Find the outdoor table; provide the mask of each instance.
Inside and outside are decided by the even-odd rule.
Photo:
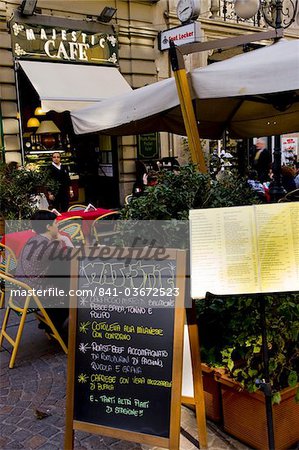
[[[28,240],[36,234],[33,230],[25,230],[23,231],[15,232],[6,234],[2,238],[1,243],[8,246],[15,254],[18,259],[22,249]]]
[[[1,242],[2,244],[6,245],[13,250],[14,253],[17,258],[18,259],[22,249],[27,242],[30,238],[36,235],[36,233],[32,230],[25,230],[17,232],[9,233],[3,236]],[[61,234],[69,239],[70,239],[68,234],[62,231]],[[67,245],[64,243],[63,241],[63,245]]]
[[[111,212],[111,210],[101,208],[97,208],[96,210],[85,212],[81,210],[79,211],[72,211],[63,213],[57,217],[56,221],[58,222],[63,219],[79,216],[82,217],[82,230],[85,237],[88,238],[91,232],[91,226],[94,220],[99,217],[107,213]],[[36,234],[33,230],[25,230],[23,231],[9,233],[3,236],[1,242],[2,244],[6,245],[12,249],[18,259],[22,249],[26,243],[30,238]],[[66,233],[62,233],[66,235]]]
[[[112,211],[108,209],[98,208],[97,209],[92,211],[84,212],[84,210],[80,210],[65,212],[61,213],[61,215],[57,217],[56,221],[58,222],[61,220],[73,217],[78,217],[79,215],[82,219],[82,230],[85,237],[87,238],[90,236],[91,232],[91,226],[94,220],[99,217]]]

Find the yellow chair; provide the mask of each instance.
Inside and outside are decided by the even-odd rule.
[[[64,231],[71,235],[75,232],[75,237],[72,239],[73,243],[80,244],[85,244],[85,240],[84,235],[82,229],[82,220],[83,220],[81,216],[72,216],[74,217],[70,217],[57,221],[57,224],[59,231]],[[77,226],[78,224],[80,228],[77,232],[78,227]]]
[[[15,268],[16,270],[17,263],[17,259],[12,249],[6,245],[0,243],[0,272],[11,275],[13,275]],[[0,308],[3,308],[4,304],[5,294],[5,284],[3,280],[1,280],[0,285]]]
[[[299,201],[299,189],[295,189],[295,190],[288,192],[285,196],[286,199],[291,202],[298,201]]]
[[[295,202],[299,201],[299,189],[295,189],[295,190],[289,192],[285,194],[285,196],[278,201],[279,203],[288,202]]]
[[[133,194],[130,194],[126,196],[125,199],[125,204],[128,205],[131,201],[133,197]]]
[[[83,233],[82,232],[81,225],[78,223],[73,223],[71,224],[66,225],[63,227],[59,228],[59,231],[62,232],[66,233],[74,245],[75,245],[79,242],[80,244],[82,241],[82,237]],[[84,235],[83,237],[83,242],[84,240]]]
[[[116,228],[116,223],[120,216],[119,211],[112,211],[101,216],[95,219],[92,224],[91,229],[91,233],[93,238],[94,238],[97,245],[104,244],[108,244],[105,242],[105,238],[109,238],[117,233]]]
[[[33,290],[30,286],[12,277],[10,277],[0,272],[0,279],[5,280],[6,284],[6,291],[10,291],[8,303],[5,314],[0,334],[0,348],[5,338],[12,346],[13,348],[9,364],[9,368],[13,368],[21,339],[27,315],[28,314],[33,312],[38,320],[44,322],[51,330],[50,336],[55,338],[59,343],[65,353],[67,354],[67,348],[64,342],[50,318],[38,297],[34,295],[30,296],[28,291]],[[20,318],[20,321],[16,335],[14,338],[8,334],[7,328],[11,328],[8,325],[9,318],[11,311],[16,312]],[[13,290],[22,290],[23,292],[27,292],[27,296],[20,296],[23,305],[19,305],[14,299]]]
[[[86,206],[82,204],[73,204],[75,205],[71,205],[68,209],[68,211],[74,211],[85,210]]]

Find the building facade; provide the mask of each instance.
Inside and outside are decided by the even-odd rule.
[[[133,89],[170,77],[171,69],[167,51],[159,51],[159,32],[179,26],[180,22],[176,12],[177,0],[114,0],[107,3],[103,1],[54,1],[38,0],[34,16],[23,16],[20,12],[21,1],[15,0],[0,1],[0,91],[1,95],[0,114],[0,141],[2,158],[7,162],[14,161],[37,164],[48,164],[51,151],[58,149],[64,155],[72,173],[78,201],[92,201],[103,206],[116,207],[123,203],[124,197],[131,192],[136,176],[136,160],[147,161],[164,157],[180,157],[184,143],[181,137],[165,133],[142,136],[126,136],[114,138],[96,135],[77,138],[72,135],[70,120],[61,110],[62,94],[60,100],[60,108],[55,114],[51,108],[45,118],[35,115],[36,107],[40,106],[40,93],[33,86],[34,82],[24,68],[28,61],[41,62],[35,72],[47,72],[45,62],[57,68],[57,62],[77,66],[106,68],[107,64],[118,69],[129,86]],[[232,3],[220,0],[202,0],[199,19],[202,40],[220,39],[252,32],[265,26],[260,17],[240,22],[231,8]],[[231,56],[236,50],[223,53],[216,51],[204,52],[188,56],[186,60],[187,69],[206,65],[211,62]],[[39,128],[28,127],[28,121],[34,117],[41,124],[47,119],[55,124],[60,134],[50,137],[37,132]],[[103,50],[95,48],[103,35],[110,37],[109,46],[115,38],[117,52],[108,53],[107,46]],[[116,8],[115,14],[109,24],[99,21],[99,15],[105,6]],[[288,29],[287,35],[292,38],[298,37],[299,18],[298,13],[294,25]],[[22,33],[31,44],[24,49],[18,40],[18,26],[23,26]],[[79,82],[78,91],[83,90],[90,82],[88,75]],[[105,87],[111,96],[120,93],[109,86],[109,79]],[[91,54],[96,55],[96,62],[86,61]],[[35,55],[42,49],[44,53],[43,57]]]

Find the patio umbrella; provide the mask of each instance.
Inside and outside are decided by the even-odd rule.
[[[275,44],[191,71],[189,76],[200,138],[220,139],[225,129],[229,131],[231,137],[242,138],[283,134],[299,130],[299,40],[288,41],[283,39]],[[140,88],[123,95],[105,100],[94,106],[71,113],[75,133],[80,134],[96,132],[112,135],[126,135],[139,134],[157,131],[165,131],[183,135],[187,134],[183,122],[175,81],[172,77],[159,82]]]

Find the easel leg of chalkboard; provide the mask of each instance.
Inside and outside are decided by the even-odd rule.
[[[198,328],[196,318],[195,304],[192,300],[192,308],[186,308],[187,321],[189,336],[193,378],[194,394],[194,398],[199,438],[200,448],[207,448],[208,445],[207,440],[207,431],[205,411],[205,406],[203,384],[201,364],[200,346]]]
[[[77,312],[77,308],[73,306],[76,298],[72,297],[69,312],[70,321],[69,322],[69,334],[68,343],[69,349],[68,353],[67,370],[66,402],[66,424],[65,433],[64,450],[73,450],[74,446],[74,431],[73,427],[74,407],[74,391],[75,381],[74,377],[75,369],[75,338],[76,334]],[[74,277],[72,282],[71,287],[76,288],[74,284],[75,279]]]
[[[74,432],[72,428],[70,429],[68,425],[66,425],[65,439],[64,442],[64,450],[73,450],[74,446]],[[69,425],[72,426],[72,425],[73,424]]]

